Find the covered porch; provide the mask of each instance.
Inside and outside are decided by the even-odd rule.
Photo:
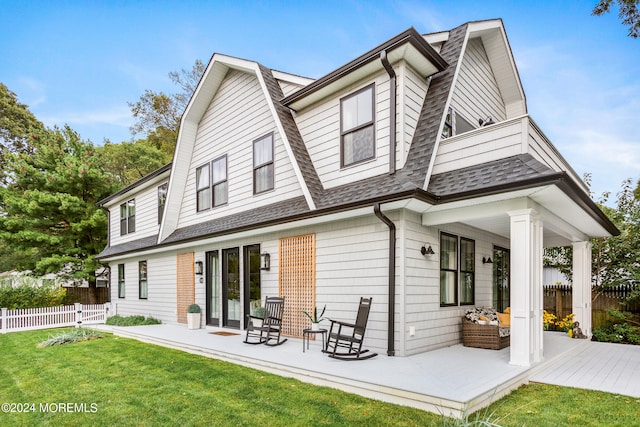
[[[321,353],[320,341],[312,342],[310,349],[303,352],[302,340],[290,338],[286,344],[276,347],[256,346],[243,344],[244,334],[237,331],[227,331],[216,328],[188,330],[184,325],[160,325],[129,327],[99,326],[117,335],[210,357],[319,385],[335,388],[367,397],[413,407],[437,413],[458,416],[466,411],[471,412],[488,405],[521,385],[528,383],[533,375],[541,375],[554,367],[554,363],[563,363],[582,347],[590,343],[585,340],[571,340],[566,334],[555,332],[544,332],[544,360],[529,367],[517,366],[508,364],[510,356],[509,347],[499,351],[470,348],[457,345],[407,357],[390,357],[383,355],[365,361],[351,362],[332,359]]]

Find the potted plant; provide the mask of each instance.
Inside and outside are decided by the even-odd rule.
[[[200,325],[201,309],[199,305],[195,304],[188,305],[187,311],[188,329],[199,329]]]
[[[324,315],[326,309],[326,305],[325,305],[319,315],[317,307],[314,307],[313,311],[313,315],[305,311],[303,313],[311,320],[312,324],[312,330],[317,332],[320,328],[319,323],[325,318],[321,317]]]
[[[262,327],[263,323],[266,313],[266,309],[261,306],[257,306],[259,307],[255,307],[251,313],[251,322],[253,326],[254,327],[258,327],[256,328]]]

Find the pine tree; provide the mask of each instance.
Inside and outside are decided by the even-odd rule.
[[[0,240],[3,244],[2,250],[13,255],[13,269],[30,270],[35,274],[57,273],[71,279],[86,279],[93,290],[90,294],[95,299],[95,271],[101,267],[94,257],[105,247],[107,239],[107,214],[95,204],[116,190],[115,180],[103,168],[95,147],[89,142],[82,141],[77,133],[67,126],[62,129],[36,131],[30,135],[28,152],[5,153],[7,184],[0,188]]]

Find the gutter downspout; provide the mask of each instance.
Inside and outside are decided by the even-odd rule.
[[[386,51],[384,50],[380,52],[380,59],[390,78],[390,123],[389,154],[389,174],[394,174],[396,170],[396,102],[397,98],[396,91],[396,75],[388,60]]]
[[[388,283],[388,343],[387,356],[395,356],[395,349],[394,345],[395,337],[395,320],[394,316],[395,312],[395,290],[396,286],[395,275],[395,252],[396,228],[394,223],[382,213],[380,203],[377,203],[373,206],[375,215],[388,226],[389,230]]]

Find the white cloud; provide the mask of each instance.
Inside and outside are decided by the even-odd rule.
[[[19,97],[21,102],[29,106],[30,109],[46,103],[47,99],[46,92],[46,85],[42,82],[33,78],[25,76],[21,76],[18,80],[22,86]]]

